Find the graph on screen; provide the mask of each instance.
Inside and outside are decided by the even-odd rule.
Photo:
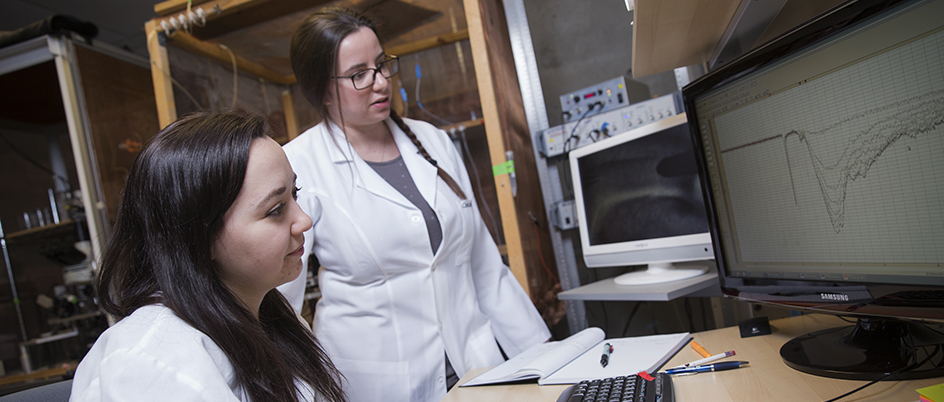
[[[739,241],[741,257],[746,261],[845,262],[879,260],[919,264],[940,261],[944,253],[944,213],[937,206],[944,197],[944,108],[944,32],[936,30],[806,80],[715,116],[713,123],[718,131],[721,159]],[[919,227],[919,230],[895,230],[899,226]],[[873,85],[852,85],[867,81]],[[786,250],[806,250],[802,254]],[[756,166],[746,170],[739,166]]]

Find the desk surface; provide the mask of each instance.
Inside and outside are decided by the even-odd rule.
[[[773,334],[741,339],[737,326],[692,334],[694,339],[713,354],[735,349],[738,359],[751,362],[751,367],[713,373],[673,377],[677,402],[804,401],[824,401],[838,396],[867,383],[863,381],[842,380],[813,376],[789,368],[780,360],[779,349],[786,341],[803,334],[822,329],[850,324],[834,316],[812,314],[770,321]],[[541,386],[529,384],[484,386],[464,388],[456,387],[448,393],[443,402],[498,401],[503,402],[545,401],[554,402],[566,386]],[[840,401],[843,402],[918,401],[916,389],[944,382],[944,377],[920,380],[876,383]],[[686,347],[667,363],[667,367],[679,365],[701,358],[691,347]],[[460,383],[467,381],[485,370],[475,370],[464,377]]]

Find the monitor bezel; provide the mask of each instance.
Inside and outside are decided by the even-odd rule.
[[[709,232],[625,242],[591,245],[589,241],[587,220],[579,164],[580,158],[676,127],[687,126],[688,120],[685,113],[678,114],[614,136],[574,150],[569,153],[569,159],[575,199],[575,212],[577,219],[581,248],[585,265],[590,268],[643,265],[657,263],[675,263],[710,260],[714,257],[712,253],[711,236]],[[666,257],[669,252],[672,256]]]
[[[843,295],[852,295],[866,288],[873,298],[904,290],[943,290],[943,285],[899,284],[883,284],[871,282],[814,280],[810,279],[777,279],[758,277],[736,277],[729,275],[729,262],[723,238],[719,232],[718,210],[713,197],[713,189],[706,170],[705,152],[700,133],[696,105],[696,99],[703,95],[766,66],[803,51],[820,42],[845,32],[909,1],[905,0],[882,1],[878,0],[846,1],[707,74],[683,88],[682,93],[684,106],[689,113],[689,126],[696,157],[722,291],[724,295],[750,302],[757,302],[801,310],[844,315],[891,317],[944,321],[944,309],[886,306],[879,306],[863,300],[848,302],[843,300]],[[830,289],[829,293],[816,302],[784,300],[771,294],[763,295],[763,288],[776,289],[792,289],[799,294],[817,289]],[[745,297],[746,289],[751,291],[751,297]]]

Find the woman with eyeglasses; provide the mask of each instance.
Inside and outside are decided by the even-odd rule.
[[[470,369],[494,366],[503,361],[502,351],[510,357],[547,340],[551,334],[533,304],[503,261],[479,214],[464,163],[446,133],[425,122],[401,118],[391,108],[391,79],[399,70],[396,56],[385,54],[371,20],[352,10],[332,8],[317,12],[303,22],[292,37],[290,53],[292,67],[304,95],[323,117],[323,121],[283,147],[298,176],[298,202],[315,223],[305,235],[305,256],[313,252],[321,266],[318,275],[322,295],[315,308],[314,333],[345,379],[344,390],[352,401],[439,401],[456,381]],[[297,309],[301,308],[305,283],[304,275],[280,288]]]

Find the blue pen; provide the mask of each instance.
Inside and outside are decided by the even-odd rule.
[[[712,364],[688,367],[669,369],[664,372],[667,374],[675,374],[692,373],[709,372],[720,371],[739,368],[750,364],[746,361],[735,361],[731,362],[724,362]]]

